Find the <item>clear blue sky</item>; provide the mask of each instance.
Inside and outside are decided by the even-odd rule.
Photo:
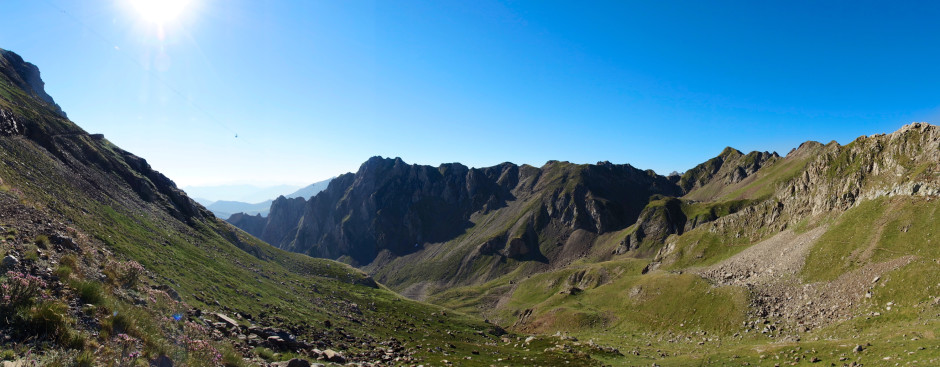
[[[0,47],[13,50],[40,67],[48,91],[78,124],[145,158],[181,186],[235,182],[307,184],[355,169],[371,155],[399,156],[409,163],[461,162],[478,168],[508,161],[539,166],[551,159],[588,163],[607,160],[665,172],[686,170],[729,147],[785,153],[805,140],[851,142],[856,136],[892,131],[911,121],[937,122],[940,109],[940,2],[796,1],[647,1],[577,2],[531,1],[292,1],[192,0],[177,17],[163,24],[163,33],[126,0],[7,0],[0,4]]]

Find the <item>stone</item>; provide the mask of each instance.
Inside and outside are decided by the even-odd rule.
[[[19,263],[19,260],[14,256],[10,254],[9,254],[4,257],[0,263],[1,266],[2,264],[2,268],[9,268],[14,266]]]
[[[239,325],[237,321],[225,315],[220,313],[216,313],[215,316],[222,322],[226,324],[231,327],[236,327],[236,329]]]
[[[153,288],[159,290],[166,292],[167,293],[169,297],[178,302],[181,302],[182,300],[178,293],[173,288],[166,285],[161,285]]]
[[[284,340],[278,336],[270,336],[266,338],[267,345],[273,348],[281,348],[285,347],[285,343],[286,344]]]
[[[332,349],[328,349],[322,352],[325,359],[326,360],[330,362],[339,363],[345,363],[346,360],[344,356],[338,352],[332,350]]]
[[[285,367],[309,367],[312,365],[307,361],[302,359],[294,358],[290,360],[289,360]]]
[[[864,350],[864,347],[860,345],[856,345],[853,349],[853,352],[858,353]]]
[[[168,356],[164,355],[161,355],[156,358],[150,361],[149,364],[150,367],[173,367],[173,362]]]
[[[81,251],[80,247],[71,237],[64,235],[60,233],[54,233],[49,239],[51,243],[62,246],[68,249],[75,251]]]

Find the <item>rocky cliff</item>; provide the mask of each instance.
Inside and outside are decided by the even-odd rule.
[[[0,69],[8,80],[22,91],[36,98],[43,103],[58,115],[63,118],[67,117],[65,113],[58,104],[56,104],[52,97],[46,93],[44,88],[45,84],[41,78],[39,69],[34,64],[24,61],[22,57],[15,53],[4,49],[0,49]]]

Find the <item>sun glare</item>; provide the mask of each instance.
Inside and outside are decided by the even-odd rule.
[[[175,20],[187,7],[192,0],[130,0],[133,6],[144,19],[150,22],[160,25]]]

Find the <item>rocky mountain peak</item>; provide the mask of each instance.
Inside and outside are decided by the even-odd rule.
[[[743,180],[756,172],[764,165],[781,157],[776,153],[752,151],[746,155],[736,149],[727,146],[719,155],[685,172],[678,180],[678,185],[686,194],[712,183],[721,184],[732,184]]]
[[[19,55],[11,51],[0,49],[0,71],[18,87],[28,94],[39,100],[51,108],[61,117],[67,117],[65,113],[58,104],[56,104],[52,97],[45,92],[44,87],[45,84],[41,78],[39,68],[35,65],[26,61]]]
[[[725,158],[739,156],[744,154],[740,151],[732,147],[728,146],[728,147],[724,148],[720,154],[719,153],[719,157],[723,157]]]

